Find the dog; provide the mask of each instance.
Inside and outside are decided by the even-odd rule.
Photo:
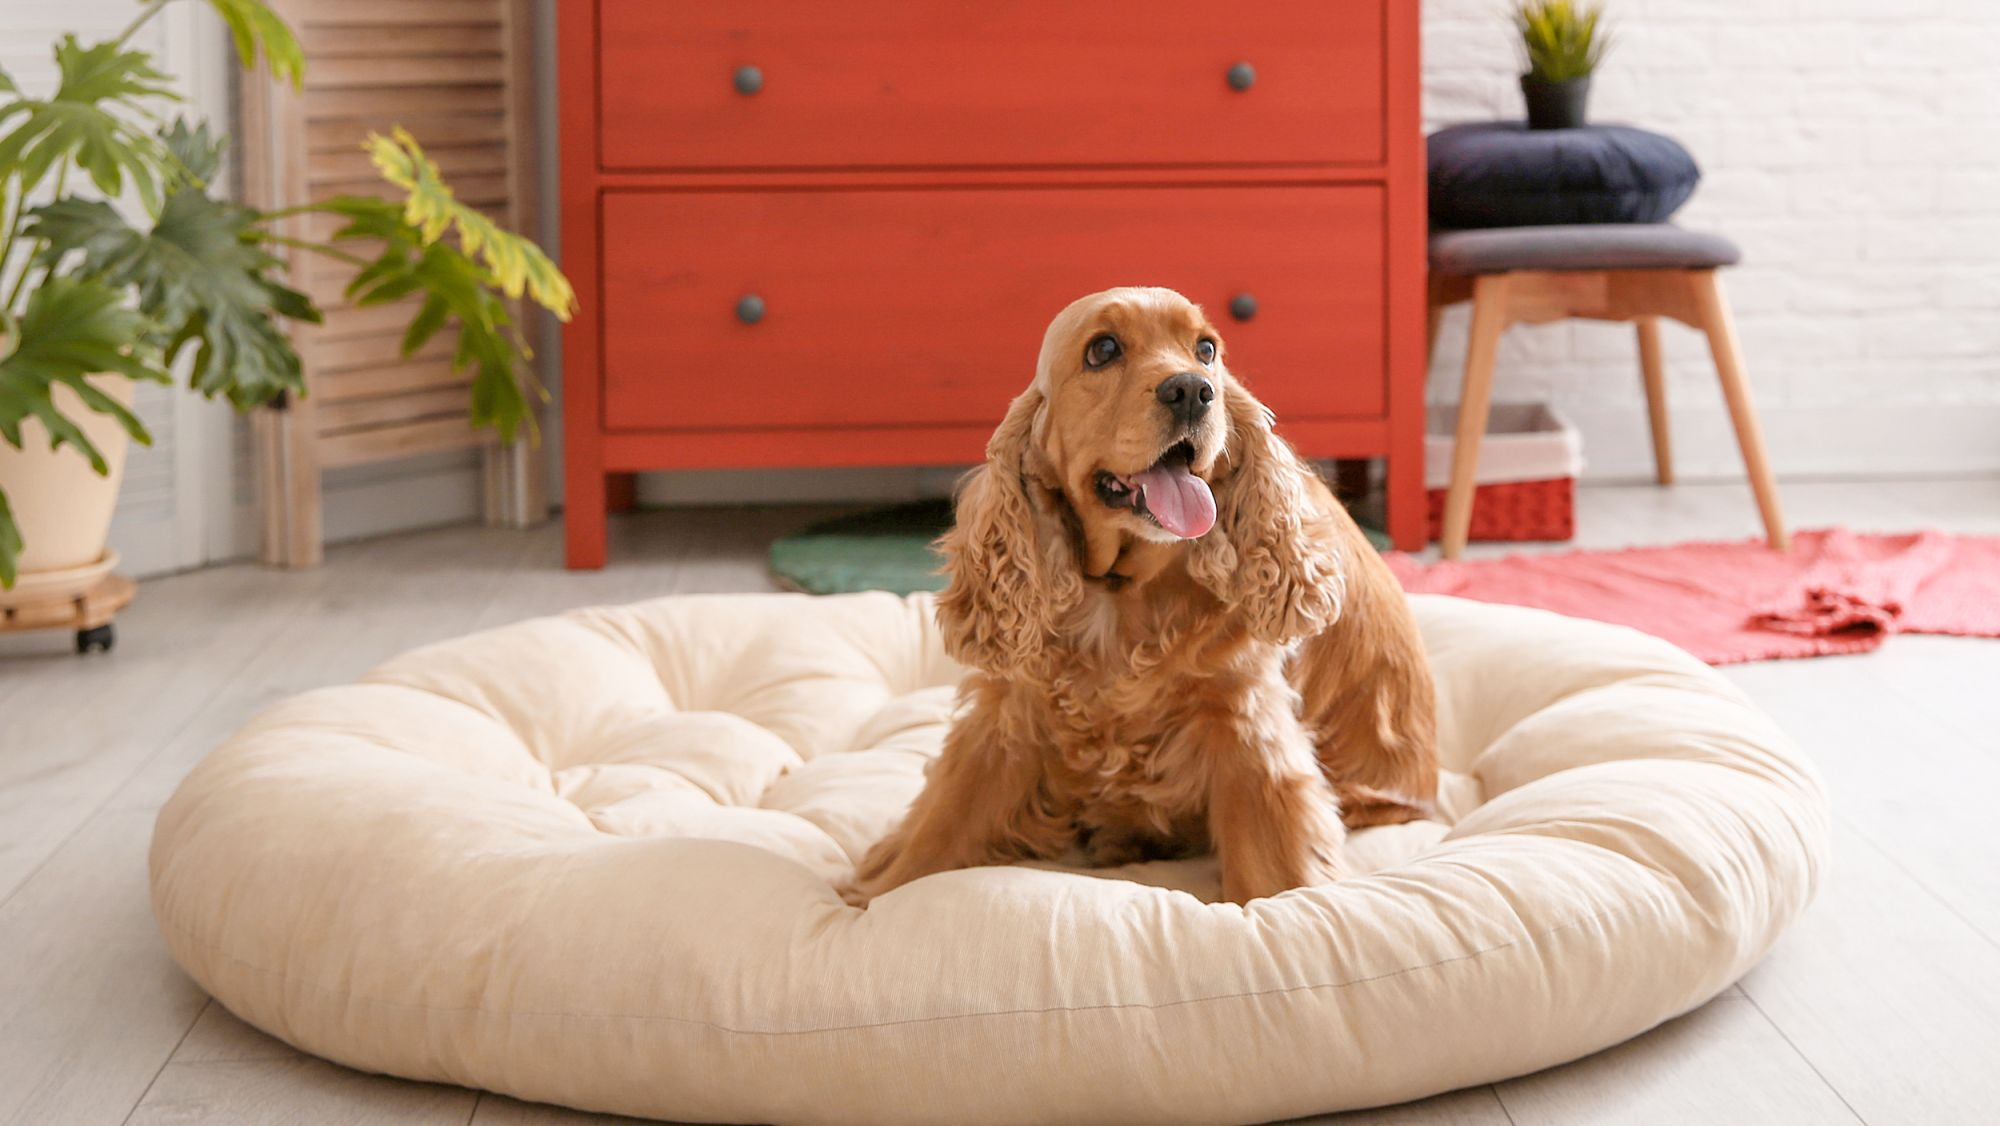
[[[1273,430],[1273,416],[1227,369],[1223,339],[1197,305],[1168,288],[1113,288],[1072,302],[1047,328],[1032,385],[1015,399],[987,447],[987,461],[960,483],[955,526],[938,541],[949,583],[936,604],[945,647],[967,669],[957,719],[904,821],[864,856],[844,894],[856,905],[930,873],[1040,857],[1107,866],[1213,850],[1220,860],[1222,897],[1237,904],[1341,878],[1345,830],[1426,817],[1437,790],[1434,685],[1406,599],[1384,563],[1314,471]]]

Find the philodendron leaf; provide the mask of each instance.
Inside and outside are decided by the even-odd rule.
[[[443,325],[450,311],[448,303],[438,294],[432,293],[426,297],[419,310],[407,328],[401,344],[401,352],[406,356],[413,354],[432,338]]]
[[[4,490],[0,490],[0,589],[11,589],[16,580],[18,560],[25,544],[15,522]]]
[[[108,468],[101,453],[80,427],[56,409],[51,392],[54,385],[63,384],[80,396],[91,410],[113,416],[135,440],[147,445],[151,438],[136,415],[85,381],[91,374],[114,373],[141,380],[166,382],[169,378],[143,345],[152,327],[145,315],[124,306],[122,292],[94,279],[57,275],[31,292],[21,317],[12,326],[12,351],[0,357],[0,437],[18,448],[23,444],[22,422],[31,417],[40,421],[50,434],[51,449],[72,444],[100,474]]]
[[[397,127],[389,138],[372,133],[364,145],[382,177],[407,193],[400,203],[365,197],[338,197],[315,207],[348,220],[333,237],[336,242],[369,241],[379,246],[375,258],[360,269],[346,288],[347,297],[361,306],[384,304],[418,292],[425,296],[401,343],[407,355],[455,320],[458,332],[452,367],[471,372],[473,425],[493,428],[509,442],[525,427],[532,437],[536,424],[531,396],[547,399],[525,362],[530,355],[503,299],[526,296],[566,321],[577,304],[571,284],[539,247],[460,202],[409,133]]]
[[[16,169],[24,192],[37,186],[58,161],[71,157],[105,196],[116,197],[129,181],[150,211],[160,206],[160,167],[165,156],[158,140],[129,123],[129,116],[153,116],[147,102],[154,99],[178,100],[144,52],[120,50],[113,42],[82,47],[72,35],[65,35],[54,50],[61,77],[56,91],[49,99],[19,99],[0,107],[0,125],[20,116],[22,120],[0,138],[0,168]]]
[[[195,347],[189,385],[209,396],[226,395],[239,409],[265,404],[284,391],[304,392],[300,359],[275,320],[280,316],[316,322],[321,316],[307,298],[268,277],[280,264],[259,246],[255,211],[212,199],[195,188],[182,188],[169,196],[150,232],[132,229],[112,208],[100,202],[67,199],[33,210],[28,236],[46,241],[51,255],[81,252],[80,273],[116,287],[133,287],[140,310],[165,333],[165,360],[170,365],[184,346]]]
[[[297,87],[301,84],[305,60],[302,49],[288,25],[260,0],[210,0],[211,4],[228,26],[242,65],[247,69],[253,68],[260,47],[273,74]]]
[[[349,220],[334,236],[336,243],[376,239],[382,247],[376,259],[360,270],[348,286],[347,295],[358,305],[382,304],[414,292],[425,293],[425,300],[404,339],[405,352],[414,351],[448,320],[457,322],[458,335],[453,360],[455,370],[470,370],[472,378],[472,423],[497,430],[503,440],[511,441],[525,428],[532,436],[536,424],[529,395],[546,397],[523,362],[528,354],[513,330],[506,302],[500,298],[498,283],[484,265],[450,240],[427,241],[422,230],[406,221],[401,205],[368,197],[338,197],[320,206]]]
[[[122,49],[120,43],[109,41],[83,46],[69,33],[56,45],[55,56],[59,71],[59,84],[52,100],[90,104],[108,101],[138,101],[150,98],[179,99],[169,85],[170,78],[151,65],[151,57],[144,51]]]
[[[402,219],[421,233],[423,243],[434,243],[449,230],[456,230],[463,254],[481,259],[497,287],[509,297],[527,296],[566,321],[575,309],[575,295],[568,280],[534,242],[508,231],[477,210],[457,201],[451,189],[444,183],[435,162],[429,159],[407,131],[397,126],[389,137],[371,133],[364,144],[381,176],[407,192]]]
[[[228,137],[211,135],[207,121],[191,127],[184,117],[176,117],[170,126],[160,131],[158,135],[166,150],[178,165],[181,178],[191,186],[206,187],[218,171],[228,143]]]

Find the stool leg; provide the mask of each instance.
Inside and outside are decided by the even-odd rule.
[[[1508,280],[1504,274],[1479,277],[1475,284],[1469,344],[1458,415],[1450,483],[1442,521],[1441,554],[1447,560],[1459,558],[1466,546],[1474,497],[1479,450],[1487,424],[1491,399],[1491,387],[1499,340],[1507,324]]]
[[[1709,343],[1747,471],[1766,530],[1768,543],[1775,550],[1788,550],[1789,539],[1783,520],[1776,484],[1767,460],[1761,428],[1743,371],[1743,363],[1731,313],[1722,292],[1718,271],[1700,271],[1691,275],[1692,292]]]
[[[1641,366],[1647,398],[1652,441],[1656,464],[1656,480],[1661,485],[1672,485],[1674,477],[1669,423],[1658,316],[1644,316],[1637,319],[1637,333]]]

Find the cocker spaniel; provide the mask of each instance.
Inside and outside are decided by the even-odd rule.
[[[1014,403],[958,495],[956,526],[939,541],[950,579],[936,609],[948,651],[971,670],[962,688],[962,709],[905,820],[864,857],[846,894],[857,904],[929,873],[1023,859],[1076,857],[1098,867],[1214,849],[1220,860],[1223,897],[1238,903],[1340,878],[1345,828],[1408,821],[1428,812],[1437,787],[1433,682],[1405,598],[1387,568],[1316,474],[1272,430],[1272,416],[1225,367],[1223,340],[1197,306],[1167,288],[1118,288],[1076,300],[1048,326],[1033,383]]]

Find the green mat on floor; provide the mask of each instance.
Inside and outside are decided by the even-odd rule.
[[[810,593],[827,594],[882,589],[899,594],[943,589],[945,578],[936,572],[942,560],[931,550],[931,542],[952,524],[952,503],[942,498],[879,509],[825,521],[773,542],[769,552],[770,571],[781,584]]]
[[[952,522],[951,501],[936,498],[823,521],[771,544],[768,567],[780,584],[816,595],[879,589],[898,594],[942,590],[946,579],[936,572],[941,562],[930,545]],[[1372,528],[1363,529],[1379,550],[1388,550],[1388,538]]]

